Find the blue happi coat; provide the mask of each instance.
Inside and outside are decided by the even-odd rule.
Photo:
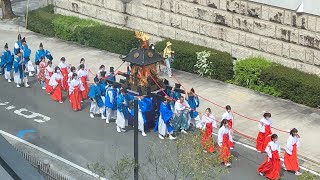
[[[103,101],[101,97],[101,90],[99,86],[95,84],[93,84],[90,88],[88,95],[90,98],[96,100],[96,102],[98,106],[99,107],[103,107],[104,105]]]
[[[117,89],[112,88],[108,88],[106,92],[106,95],[105,106],[112,109],[113,110],[117,110]],[[112,103],[109,95],[109,92],[111,92],[113,97],[113,101]]]
[[[106,85],[107,84],[103,81],[100,81],[98,85],[101,91],[101,96],[105,96],[105,92],[107,91],[105,91]]]
[[[109,73],[106,78],[107,80],[116,81],[116,79],[114,73]]]
[[[117,110],[124,113],[125,111],[126,113],[126,107],[127,109],[126,105],[122,104],[126,101],[125,97],[126,96],[121,93],[117,98]]]
[[[146,123],[146,112],[150,110],[149,109],[151,108],[151,105],[148,104],[148,100],[144,100],[147,99],[145,98],[142,100],[138,100],[138,104],[139,108],[141,111],[144,122],[145,125]]]
[[[171,109],[171,107],[169,103],[166,103],[162,102],[160,106],[160,114],[163,120],[167,127],[168,131],[168,132],[172,132],[173,130],[173,128],[170,123],[170,119],[172,118],[173,113]],[[158,118],[155,124],[154,131],[158,131],[159,117]]]
[[[11,52],[12,51],[7,50],[9,51],[4,51],[2,54],[0,66],[3,68],[6,68],[7,71],[11,71],[13,66],[14,56]]]
[[[190,107],[192,110],[190,112],[190,116],[192,119],[197,117],[198,116],[198,112],[194,110],[197,110],[195,109],[199,107],[199,98],[192,95],[193,96],[188,96],[188,103]]]
[[[31,51],[28,46],[29,45],[22,45],[21,48],[23,51],[24,64],[27,64],[30,59]]]
[[[14,49],[14,54],[17,54],[18,49],[22,47],[22,42],[20,41],[16,41]]]
[[[20,65],[21,57],[17,56],[15,60],[14,61],[13,68],[14,66],[14,73],[19,73],[20,75],[21,80],[22,78],[26,77],[23,70],[23,66],[21,63]]]
[[[35,63],[39,62],[41,58],[41,57],[45,57],[49,60],[51,60],[49,61],[53,60],[53,58],[49,51],[47,50],[42,49],[42,50],[40,49],[36,51],[35,58]]]

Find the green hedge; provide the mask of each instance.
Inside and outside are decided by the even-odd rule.
[[[80,36],[79,32],[84,28],[87,27],[97,26],[100,24],[92,20],[78,19],[80,18],[69,16],[61,16],[56,18],[53,21],[54,29],[56,37],[69,41],[77,41],[79,36]]]
[[[84,45],[100,49],[106,50],[113,53],[124,54],[128,54],[133,48],[137,48],[140,44],[138,40],[136,39],[133,31],[130,31],[106,26],[98,25],[100,26],[95,26],[87,27],[83,28],[79,31],[78,42]]]
[[[197,57],[196,52],[207,51],[211,51],[211,56],[207,59],[212,63],[211,65],[214,73],[208,78],[216,79],[224,81],[229,80],[233,78],[233,61],[229,53],[223,52],[213,49],[196,45],[186,42],[168,39],[167,40],[161,41],[156,44],[156,50],[162,54],[168,40],[173,44],[172,46],[172,50],[175,51],[175,59],[172,66],[176,69],[192,73],[196,73],[195,65],[197,62]]]
[[[277,91],[281,93],[281,97],[302,104],[312,107],[316,107],[320,106],[320,78],[315,75],[310,74],[302,72],[296,69],[289,68],[278,64],[275,64],[265,69],[261,73],[261,80],[267,84],[274,87]]]
[[[28,29],[48,36],[61,38],[62,39],[79,43],[88,46],[97,48],[108,51],[113,53],[124,54],[128,54],[133,48],[137,48],[140,42],[135,38],[134,31],[125,30],[107,26],[98,23],[92,20],[86,20],[75,17],[69,16],[55,15],[53,11],[53,6],[47,6],[47,7],[39,9],[29,12],[28,21]]]
[[[263,58],[255,57],[251,57],[240,61],[235,65],[235,69],[233,72],[233,61],[230,54],[212,49],[180,41],[168,39],[157,43],[156,46],[157,51],[162,53],[167,41],[171,41],[173,45],[173,49],[176,53],[175,61],[173,63],[174,68],[180,70],[193,73],[197,73],[197,69],[194,65],[198,62],[196,52],[211,51],[211,56],[207,58],[212,72],[209,78],[216,79],[229,82],[265,93],[291,100],[295,102],[307,105],[311,107],[318,107],[320,104],[320,78],[300,71],[269,62]],[[85,20],[74,17],[58,15],[53,14],[53,6],[50,6],[29,12],[27,29],[52,37],[58,37],[65,40],[72,41],[88,46],[97,48],[114,53],[123,54],[127,54],[134,48],[138,47],[139,42],[134,36],[134,31],[120,29],[99,24],[91,20]],[[233,77],[234,71],[236,76]]]
[[[262,57],[250,57],[245,59],[241,60],[235,64],[235,68],[234,70],[235,72],[234,79],[230,81],[230,82],[234,84],[252,89],[261,92],[275,96],[280,96],[281,94],[273,87],[268,85],[260,79],[261,72],[272,65],[273,63],[269,61]]]
[[[32,11],[29,12],[27,21],[28,21],[27,25],[27,29],[28,29],[35,32],[40,33],[47,36],[54,37],[55,35],[53,20],[58,17],[60,17],[60,15],[53,14],[53,6],[51,5],[49,6]]]

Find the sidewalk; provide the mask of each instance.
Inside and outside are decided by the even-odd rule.
[[[194,88],[197,94],[209,100],[222,106],[229,104],[234,111],[247,117],[259,120],[262,116],[264,109],[272,112],[273,126],[279,129],[287,131],[294,127],[298,129],[301,137],[301,146],[297,153],[320,164],[320,144],[314,142],[315,137],[320,136],[320,110],[311,108],[288,101],[261,94],[248,89],[228,84],[218,81],[200,77],[196,75],[180,71],[173,70],[173,73],[183,86],[189,89]],[[123,62],[119,59],[119,55],[106,52],[91,48],[85,47],[53,38],[48,38],[21,28],[22,37],[26,36],[26,40],[32,51],[31,59],[34,60],[34,55],[41,41],[45,48],[51,52],[54,58],[53,62],[56,66],[62,56],[66,57],[67,62],[74,66],[78,66],[81,57],[86,58],[86,65],[93,73],[97,72],[99,66],[102,64],[106,65],[108,70],[110,66],[118,67]],[[0,46],[2,47],[7,42],[12,50],[17,37],[17,26],[10,22],[0,21]],[[247,135],[256,138],[258,131],[258,123],[235,114],[235,129]],[[200,98],[200,106],[199,111],[203,113],[207,106],[211,108],[216,118],[219,120],[225,110]],[[283,148],[289,134],[277,131],[273,129],[272,131],[278,134],[281,145]],[[126,71],[125,64],[118,70]],[[176,82],[174,78],[170,78],[171,84]],[[301,162],[305,166],[309,167],[312,165]],[[93,77],[91,74],[91,81]]]

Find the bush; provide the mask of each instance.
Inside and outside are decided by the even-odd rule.
[[[264,82],[260,80],[260,76],[262,71],[272,65],[272,62],[268,61],[265,59],[261,57],[250,57],[245,59],[241,60],[235,64],[235,74],[234,79],[230,82],[232,83],[241,86],[249,88],[257,91],[275,96],[280,96],[280,93],[275,90],[276,89],[268,85]]]
[[[133,48],[137,48],[140,44],[138,40],[136,39],[133,31],[125,30],[112,27],[104,26],[105,25],[100,25],[98,26],[92,26],[81,28],[80,32],[79,30],[78,42],[84,45],[96,48],[101,49],[114,53],[122,54],[125,55],[129,53]]]
[[[100,24],[92,20],[88,20],[82,19],[76,17],[70,16],[61,16],[56,18],[53,21],[54,29],[56,37],[69,41],[77,41],[78,37],[80,36],[79,31],[81,31],[81,29],[87,27],[97,26]]]
[[[157,43],[156,46],[157,51],[163,53],[163,49],[165,48],[167,41],[169,41],[173,44],[172,46],[172,50],[175,51],[175,59],[173,63],[173,68],[184,71],[193,73],[197,73],[195,66],[197,62],[197,52],[208,51],[212,54],[206,59],[210,62],[210,67],[212,70],[211,75],[207,77],[224,81],[229,80],[233,78],[233,61],[229,53],[223,52],[213,49],[196,45],[186,42],[176,40],[165,40]]]
[[[48,36],[54,37],[54,36],[68,41],[72,41],[80,43],[84,45],[97,48],[108,51],[113,53],[124,54],[128,54],[133,48],[137,48],[139,45],[139,41],[135,37],[133,31],[125,30],[107,26],[100,24],[92,20],[86,20],[75,17],[58,15],[52,14],[54,13],[52,4],[49,6],[29,12],[28,23],[28,29]]]
[[[60,15],[57,15],[53,14],[53,6],[51,5],[46,7],[35,10],[29,12],[28,17],[27,29],[28,29],[35,32],[40,33],[47,36],[54,37],[55,35],[55,33],[53,24],[53,20],[58,17],[60,17]]]
[[[298,70],[282,66],[282,65],[275,64],[266,68],[261,72],[261,80],[267,84],[274,87],[277,91],[281,93],[281,97],[302,104],[312,107],[318,107],[320,104],[320,78],[315,75],[310,74],[302,72]]]

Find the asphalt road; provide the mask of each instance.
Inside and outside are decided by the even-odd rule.
[[[0,78],[0,112],[1,116],[0,121],[0,129],[16,136],[22,130],[34,130],[35,133],[25,134],[22,138],[55,154],[84,167],[89,163],[102,162],[108,166],[112,166],[114,162],[120,159],[124,154],[133,155],[133,130],[126,133],[117,133],[115,123],[106,124],[99,118],[91,119],[88,112],[89,104],[85,103],[82,111],[78,112],[73,112],[68,101],[61,104],[52,101],[49,96],[44,91],[40,89],[34,78],[31,78],[31,88],[16,88],[15,84],[5,82],[3,75]],[[229,180],[235,179],[240,180],[252,180],[265,179],[257,175],[256,168],[264,159],[266,155],[261,155],[238,144],[233,153],[237,160],[234,161],[229,173],[224,175],[222,179]],[[146,139],[139,134],[139,156],[141,161],[145,157],[146,145],[152,142],[158,144],[161,149],[160,141],[155,133],[149,132]],[[33,112],[39,113],[50,118],[50,120],[42,123],[34,122],[32,118],[27,118],[17,114],[14,111],[23,108]],[[282,178],[292,180],[297,179],[293,174],[285,172]]]

